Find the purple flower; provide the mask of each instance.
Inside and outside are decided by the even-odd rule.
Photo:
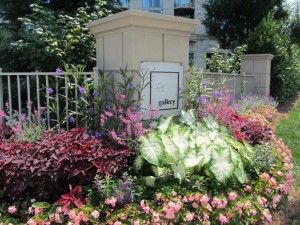
[[[202,104],[203,105],[207,103],[207,97],[204,95],[200,95],[202,96],[197,97],[197,102],[198,104]]]
[[[46,91],[47,95],[50,95],[54,93],[54,90],[50,87],[51,88],[47,88]]]
[[[203,80],[200,85],[202,88],[206,88],[209,84],[209,82],[205,80]]]
[[[130,82],[128,85],[129,90],[130,89],[134,89],[135,87],[134,83]]]
[[[216,99],[220,99],[222,95],[222,92],[219,90],[218,90],[214,92],[214,96]]]
[[[58,67],[56,70],[55,74],[56,76],[60,76],[63,71]]]
[[[95,109],[93,108],[89,108],[87,111],[87,112],[92,114],[95,113]]]
[[[86,93],[86,89],[83,87],[79,87],[79,91],[82,95]]]
[[[76,121],[74,117],[72,116],[69,117],[69,122],[71,123],[75,123]]]
[[[95,137],[96,139],[100,139],[102,135],[101,134],[100,132],[95,132]]]

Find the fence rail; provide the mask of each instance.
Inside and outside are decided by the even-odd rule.
[[[71,90],[67,83],[74,77],[72,73],[61,72],[59,75],[54,72],[3,72],[0,68],[0,111],[6,110],[11,117],[16,111],[19,115],[23,114],[31,119],[33,111],[38,117],[38,122],[42,124],[42,119],[49,128],[63,124],[64,128],[69,129],[69,119],[64,115],[68,116],[70,111],[77,113],[79,109],[77,101],[70,103],[71,96],[77,99],[80,93],[77,88]],[[218,73],[204,71],[203,75],[209,79],[213,80],[215,83],[220,84],[224,81],[223,85],[233,92],[234,97],[239,98],[244,94],[252,93],[254,89],[254,75],[222,73],[220,70]],[[80,72],[80,74],[83,79],[83,83],[90,82],[97,85],[99,73],[99,69],[95,67],[93,72]],[[50,99],[52,106],[52,114],[50,111]],[[77,119],[75,122],[76,127],[79,125]],[[56,114],[53,113],[53,108],[55,108]]]
[[[54,72],[4,72],[0,69],[0,111],[7,110],[11,118],[15,111],[20,115],[24,114],[31,118],[34,110],[38,117],[38,122],[42,124],[42,111],[45,110],[45,121],[48,127],[51,128],[50,103],[50,98],[56,101],[56,119],[58,127],[61,123],[63,118],[60,117],[61,111],[61,107],[60,103],[63,98],[64,100],[64,108],[67,114],[69,110],[69,97],[68,99],[69,92],[68,81],[72,75],[71,73],[62,72],[58,74]],[[89,77],[93,78],[95,71],[93,72],[81,72],[85,83],[87,82]],[[67,119],[65,122],[66,129],[69,129],[69,122]],[[75,96],[78,96],[78,91],[75,87]],[[78,112],[78,107],[76,105],[75,112]],[[58,91],[64,88],[64,93]],[[55,92],[52,97],[52,90],[55,90]]]

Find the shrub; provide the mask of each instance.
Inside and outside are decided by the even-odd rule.
[[[237,106],[237,112],[240,114],[244,114],[248,112],[248,111],[253,112],[254,110],[258,110],[262,108],[275,108],[279,105],[278,104],[272,97],[255,95],[249,95],[241,97],[241,100],[238,101]]]
[[[197,122],[194,112],[190,110],[186,112],[182,111],[181,123],[177,124],[172,121],[172,117],[167,118],[163,123],[158,126],[158,130],[150,133],[141,138],[140,154],[136,161],[136,166],[138,170],[142,169],[143,162],[146,162],[147,167],[151,166],[153,173],[157,177],[162,177],[170,174],[176,178],[181,182],[185,179],[189,179],[193,175],[200,175],[209,177],[223,183],[231,180],[232,182],[237,181],[244,184],[248,179],[244,169],[244,165],[250,164],[252,151],[249,145],[240,143],[230,136],[229,132],[225,127],[220,125],[210,116],[203,119],[203,122]],[[151,179],[155,182],[156,177],[147,177],[148,181]]]
[[[248,53],[269,53],[274,55],[274,59],[272,60],[271,83],[271,95],[276,98],[279,102],[283,102],[288,98],[296,94],[300,87],[300,68],[299,59],[300,53],[298,48],[292,44],[287,35],[282,31],[281,24],[274,20],[274,15],[270,14],[264,19],[250,35],[248,42]]]
[[[266,126],[263,126],[254,121],[252,121],[244,117],[237,114],[235,106],[232,103],[232,98],[228,90],[218,90],[216,94],[214,95],[215,97],[199,105],[199,116],[204,117],[209,114],[213,115],[216,120],[222,124],[228,127],[232,134],[237,140],[242,141],[246,141],[253,145],[257,144],[270,140],[272,134],[271,129]]]
[[[0,124],[0,140],[3,141],[4,139],[8,139],[12,137],[14,134],[14,133],[10,126],[9,126],[5,124]]]
[[[80,185],[91,184],[96,173],[104,175],[116,174],[128,166],[128,157],[132,156],[134,152],[126,147],[115,146],[96,139],[86,133],[84,129],[75,129],[68,132],[61,132],[57,134],[49,134],[42,140],[35,143],[18,143],[0,142],[0,180],[1,188],[4,192],[6,198],[10,200],[28,196],[38,199],[55,199],[61,193],[67,190],[69,184]]]
[[[221,71],[224,73],[239,73],[240,71],[240,58],[242,54],[244,54],[247,48],[247,45],[243,45],[236,47],[232,53],[226,53],[226,51],[225,50],[221,50],[225,52],[220,54],[220,50],[217,49],[213,52],[210,58],[206,58],[207,68],[212,72],[217,72]]]

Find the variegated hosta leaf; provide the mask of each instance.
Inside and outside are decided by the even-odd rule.
[[[158,138],[157,137],[155,133],[153,133],[147,136],[141,137],[140,141],[141,141],[140,149],[141,155],[143,158],[151,164],[158,166],[162,160],[163,154],[163,147],[161,143],[161,140]]]

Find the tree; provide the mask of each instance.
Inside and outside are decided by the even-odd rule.
[[[280,103],[291,97],[299,91],[300,87],[300,54],[299,47],[295,46],[289,39],[289,37],[282,29],[282,24],[275,20],[274,15],[270,14],[265,18],[262,21],[254,30],[250,35],[248,42],[248,53],[269,53],[275,55],[272,61],[271,82],[271,95],[276,98]]]
[[[208,0],[202,5],[206,11],[206,17],[203,24],[207,27],[209,34],[217,38],[223,48],[232,48],[238,45],[245,43],[247,38],[249,34],[261,21],[269,12],[274,12],[275,18],[279,20],[287,17],[287,12],[284,7],[284,0]]]
[[[292,9],[292,12],[290,18],[288,30],[290,34],[290,37],[292,41],[300,46],[300,1],[297,1]]]
[[[30,71],[34,70],[51,71],[65,63],[80,64],[84,64],[89,71],[95,64],[95,39],[85,26],[85,23],[105,16],[109,13],[105,0],[95,0],[94,5],[90,6],[80,7],[73,14],[68,14],[64,11],[55,11],[41,4],[32,4],[30,7],[30,12],[24,17],[19,18],[20,28],[16,31],[6,31],[15,34],[6,36],[12,37],[8,42],[3,44],[2,51],[6,50],[5,54],[0,54],[0,64],[5,70],[16,71]],[[2,52],[0,43],[0,53]]]

